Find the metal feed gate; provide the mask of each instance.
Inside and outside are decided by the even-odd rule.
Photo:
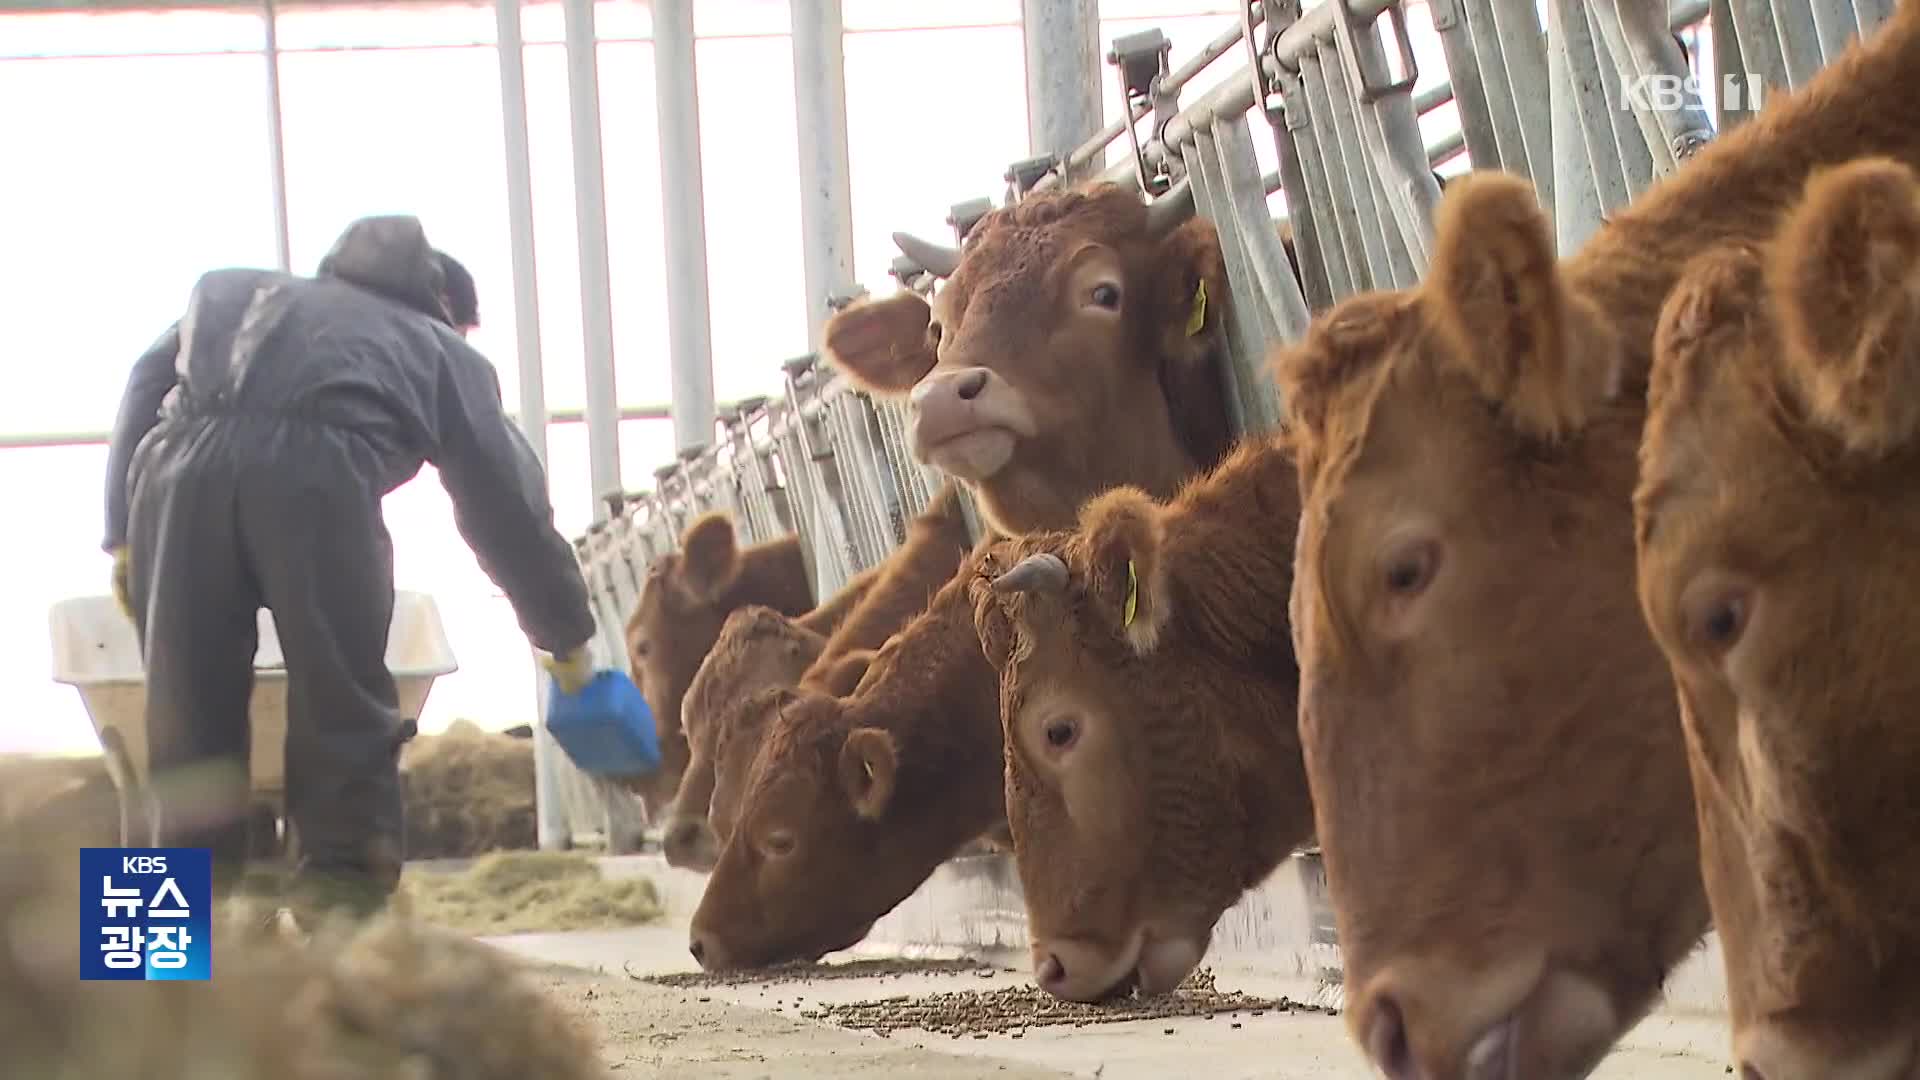
[[[1116,121],[1076,148],[1014,164],[1002,202],[1092,175],[1140,187],[1146,199],[1187,199],[1220,229],[1233,296],[1228,387],[1242,432],[1268,430],[1280,420],[1280,403],[1263,367],[1270,344],[1299,338],[1312,315],[1360,289],[1411,286],[1426,269],[1439,187],[1433,169],[1463,155],[1472,168],[1502,168],[1530,179],[1554,218],[1562,254],[1577,248],[1609,216],[1778,89],[1800,86],[1853,37],[1889,16],[1894,0],[1693,0],[1432,0],[1414,7],[1381,0],[1257,0],[1244,8],[1241,24],[1173,67],[1170,42],[1156,29],[1117,38],[1105,60],[1124,93],[1129,121]],[[809,356],[786,362],[783,397],[745,402],[717,416],[713,444],[692,447],[656,471],[653,490],[608,498],[605,517],[576,542],[609,656],[624,657],[623,629],[650,560],[673,548],[684,525],[706,509],[727,509],[748,542],[798,531],[821,599],[896,546],[939,482],[908,453],[903,405],[873,401]],[[577,771],[557,752],[542,770],[543,806],[564,816],[563,835],[632,850],[644,823],[637,799]],[[1424,18],[1438,37],[1448,80],[1417,96],[1414,32]],[[1451,101],[1458,107],[1459,129],[1427,144],[1418,119]],[[1301,272],[1297,279],[1280,241],[1268,197],[1282,191]],[[1675,32],[1712,42],[1713,68],[1692,77]],[[1182,105],[1181,89],[1215,64],[1237,69],[1204,97]],[[900,287],[930,293],[937,283],[905,255],[891,269]],[[949,221],[958,240],[994,203],[980,198],[953,208]],[[1272,137],[1280,168],[1262,176],[1254,138]],[[815,341],[827,308],[851,302],[860,290],[842,287],[814,314]],[[1124,137],[1127,152],[1118,164],[1094,173],[1108,146]],[[810,153],[809,102],[802,86],[802,153]],[[1702,83],[1717,91],[1713,118],[1702,104]],[[838,65],[838,41],[813,41]],[[814,14],[837,3],[795,0]],[[1330,925],[1313,940],[1331,946]]]

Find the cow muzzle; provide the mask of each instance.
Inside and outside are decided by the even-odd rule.
[[[1117,946],[1068,937],[1036,938],[1031,946],[1034,977],[1041,988],[1056,997],[1077,1002],[1100,1002],[1137,988],[1144,996],[1171,992],[1193,971],[1204,955],[1205,943],[1178,936],[1157,937],[1143,926]]]
[[[1021,394],[1003,378],[983,366],[931,371],[910,392],[909,440],[915,459],[968,483],[985,481],[1006,467],[1022,438],[1032,438],[1038,430]]]
[[[1476,976],[1423,965],[1419,981],[1400,971],[1371,981],[1365,993],[1355,998],[1355,1031],[1373,1064],[1390,1080],[1429,1080],[1452,1076],[1468,1080],[1576,1080],[1591,1073],[1621,1033],[1619,1015],[1606,991],[1587,978],[1555,970],[1528,982],[1526,972],[1541,970],[1537,963],[1491,969]]]
[[[1903,1031],[1883,1039],[1846,1040],[1846,1046],[1834,1046],[1835,1039],[1816,1042],[1763,1019],[1746,1026],[1735,1034],[1734,1049],[1742,1080],[1904,1080],[1920,1079],[1920,1039]]]

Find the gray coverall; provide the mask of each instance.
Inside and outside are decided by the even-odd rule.
[[[299,841],[301,879],[345,885],[350,906],[376,905],[398,883],[403,835],[397,752],[407,736],[385,655],[394,600],[391,545],[380,499],[433,462],[454,506],[456,526],[512,605],[532,644],[560,656],[595,634],[586,588],[569,544],[555,529],[543,475],[525,440],[504,413],[495,369],[446,324],[437,296],[440,271],[417,220],[376,217],[350,226],[314,279],[252,269],[214,270],[195,284],[184,316],[135,363],[112,435],[107,478],[106,549],[130,543],[129,594],[147,668],[149,767],[162,803],[163,844],[212,847],[223,892],[245,858],[245,787],[214,799],[186,790],[200,766],[226,758],[229,775],[245,776],[258,609],[272,610],[287,669],[286,809]]]

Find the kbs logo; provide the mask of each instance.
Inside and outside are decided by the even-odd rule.
[[[188,848],[81,848],[80,976],[82,980],[207,980],[211,974],[211,861],[208,849]]]
[[[1637,108],[1643,111],[1673,111],[1702,101],[1703,83],[1695,75],[1677,76],[1662,74],[1649,74],[1627,79],[1623,84],[1619,107],[1623,112]],[[1727,73],[1721,77],[1718,100],[1726,111],[1759,111],[1764,104],[1765,86],[1758,75]]]

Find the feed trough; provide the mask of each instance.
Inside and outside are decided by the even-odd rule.
[[[133,811],[151,809],[148,797],[145,668],[134,627],[110,595],[77,597],[56,603],[50,611],[54,680],[77,688],[98,737],[120,801],[122,844],[143,843],[132,835]],[[276,820],[283,806],[285,737],[287,728],[287,672],[270,611],[258,612],[259,639],[250,709],[252,731],[249,770],[256,816],[271,813]],[[458,669],[432,597],[422,592],[397,592],[385,658],[396,681],[401,718],[416,723],[435,680]]]

